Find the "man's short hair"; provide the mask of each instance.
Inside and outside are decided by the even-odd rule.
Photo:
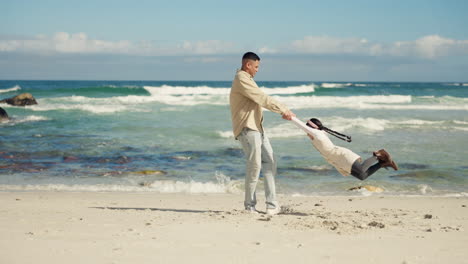
[[[260,57],[256,54],[252,52],[248,52],[244,54],[242,58],[243,61],[246,60],[260,61]]]

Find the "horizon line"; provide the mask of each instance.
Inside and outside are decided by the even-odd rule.
[[[1,79],[0,77],[0,81],[86,81],[108,81],[125,82],[123,81],[132,82],[142,82],[146,81],[155,82],[232,82],[232,80],[192,80],[188,79],[174,80],[166,80],[144,79],[137,80],[135,79]],[[352,81],[346,80],[348,81],[323,80],[254,80],[257,82],[308,82],[315,83],[313,82],[324,83],[328,82],[343,83],[357,83],[361,82],[372,83],[468,83],[468,80],[464,81],[370,81],[366,80]]]

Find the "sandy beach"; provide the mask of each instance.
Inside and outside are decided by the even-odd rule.
[[[263,263],[467,263],[468,255],[467,249],[468,197],[395,197],[374,195],[369,197],[292,197],[280,196],[284,211],[279,215],[269,217],[262,212],[255,214],[242,211],[242,195],[228,194],[213,194],[205,195],[111,192],[104,193],[90,192],[0,192],[0,227],[2,235],[0,241],[0,263]],[[261,204],[257,209],[265,210]]]

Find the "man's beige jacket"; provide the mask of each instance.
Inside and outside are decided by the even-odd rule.
[[[243,128],[247,128],[264,133],[262,125],[263,119],[262,107],[276,113],[283,114],[289,110],[288,108],[263,92],[257,85],[249,73],[242,70],[238,70],[232,84],[230,95],[230,104],[232,124],[234,136],[237,139]]]

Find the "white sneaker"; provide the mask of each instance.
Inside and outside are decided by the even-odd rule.
[[[266,214],[269,215],[276,215],[280,213],[281,212],[281,208],[278,206],[279,207],[268,209],[266,210]]]
[[[245,210],[247,213],[258,214],[258,211],[254,208],[256,207],[249,207],[251,208],[246,208]]]

